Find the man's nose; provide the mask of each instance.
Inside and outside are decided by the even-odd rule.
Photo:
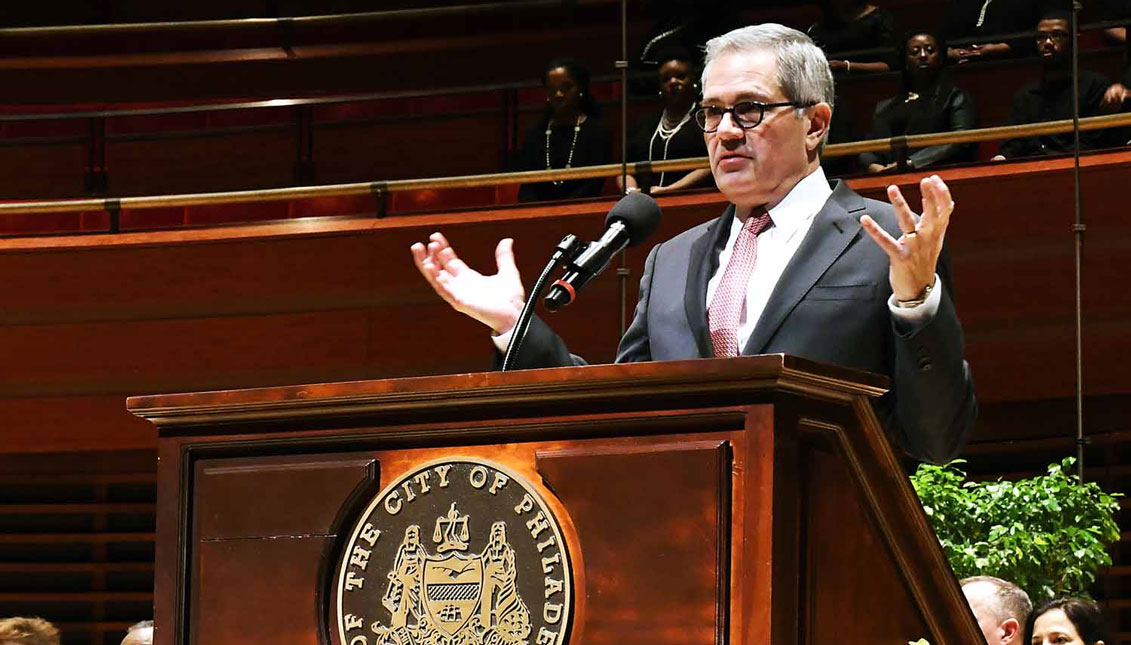
[[[734,116],[732,112],[727,112],[722,115],[716,134],[716,135],[722,138],[732,140],[744,137],[744,131],[734,120]]]

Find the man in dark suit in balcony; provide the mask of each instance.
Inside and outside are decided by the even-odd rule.
[[[951,300],[946,268],[938,263],[953,202],[945,185],[937,176],[922,180],[923,216],[917,219],[895,186],[888,188],[892,205],[862,198],[840,181],[830,186],[819,163],[832,112],[833,80],[825,57],[805,34],[777,25],[759,25],[734,31],[708,42],[701,106],[695,118],[705,133],[712,171],[718,186],[732,203],[721,216],[656,246],[647,258],[635,317],[618,350],[617,361],[674,360],[781,352],[891,376],[894,389],[877,404],[877,411],[905,451],[924,459],[943,461],[959,453],[976,413],[973,385],[963,355],[961,330]],[[504,347],[524,303],[523,287],[514,263],[511,240],[502,240],[496,251],[498,274],[485,277],[466,266],[438,232],[427,245],[412,245],[416,265],[438,294],[452,306],[493,328],[497,347]],[[544,322],[535,319],[517,364],[519,368],[580,364]]]
[[[1073,101],[1076,91],[1072,76],[1071,55],[1072,38],[1070,14],[1066,11],[1050,10],[1044,12],[1036,27],[1036,48],[1041,61],[1042,71],[1040,80],[1026,84],[1014,94],[1009,121],[1010,125],[1014,125],[1071,119],[1074,111]],[[1073,132],[1008,139],[1003,143],[994,161],[1032,156],[1072,153],[1075,147]],[[1105,104],[1105,97],[1112,85],[1104,75],[1085,69],[1079,69],[1079,103],[1080,117],[1098,116],[1118,109],[1113,100]],[[1113,144],[1114,133],[1107,130],[1093,130],[1080,132],[1081,150],[1101,148]]]

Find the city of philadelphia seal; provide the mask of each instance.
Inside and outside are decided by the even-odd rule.
[[[522,477],[486,461],[469,458],[454,458],[423,464],[393,482],[371,501],[352,528],[334,569],[335,601],[330,626],[336,626],[341,645],[563,645],[569,632],[573,589],[572,572],[559,524],[538,492]]]

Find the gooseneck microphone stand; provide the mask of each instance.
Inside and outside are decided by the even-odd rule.
[[[575,235],[568,234],[559,243],[547,264],[536,281],[521,312],[519,319],[514,328],[504,358],[501,371],[507,371],[512,368],[529,327],[536,303],[540,300],[542,293],[551,274],[559,268],[563,263],[573,261],[585,247]]]
[[[621,70],[621,176],[622,196],[627,194],[628,110],[628,39],[627,30],[628,0],[621,0],[621,58],[615,65]],[[619,333],[622,337],[627,328],[627,321],[626,317],[628,278],[630,274],[627,264],[627,254],[622,250],[619,254],[619,265],[617,269],[620,290],[619,313]]]

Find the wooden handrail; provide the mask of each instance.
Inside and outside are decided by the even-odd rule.
[[[216,205],[255,201],[280,201],[311,198],[356,196],[369,194],[378,195],[406,191],[452,189],[619,176],[622,168],[620,163],[565,169],[499,173],[462,176],[369,182],[316,186],[193,194],[47,201],[0,204],[0,215],[54,213]],[[827,158],[841,157],[867,152],[1033,136],[1072,132],[1072,119],[1049,122],[897,137],[828,145],[821,156]],[[707,157],[664,161],[628,163],[628,173],[635,176],[646,172],[683,171],[710,167]],[[1079,127],[1086,131],[1131,125],[1131,113],[1082,118]]]

